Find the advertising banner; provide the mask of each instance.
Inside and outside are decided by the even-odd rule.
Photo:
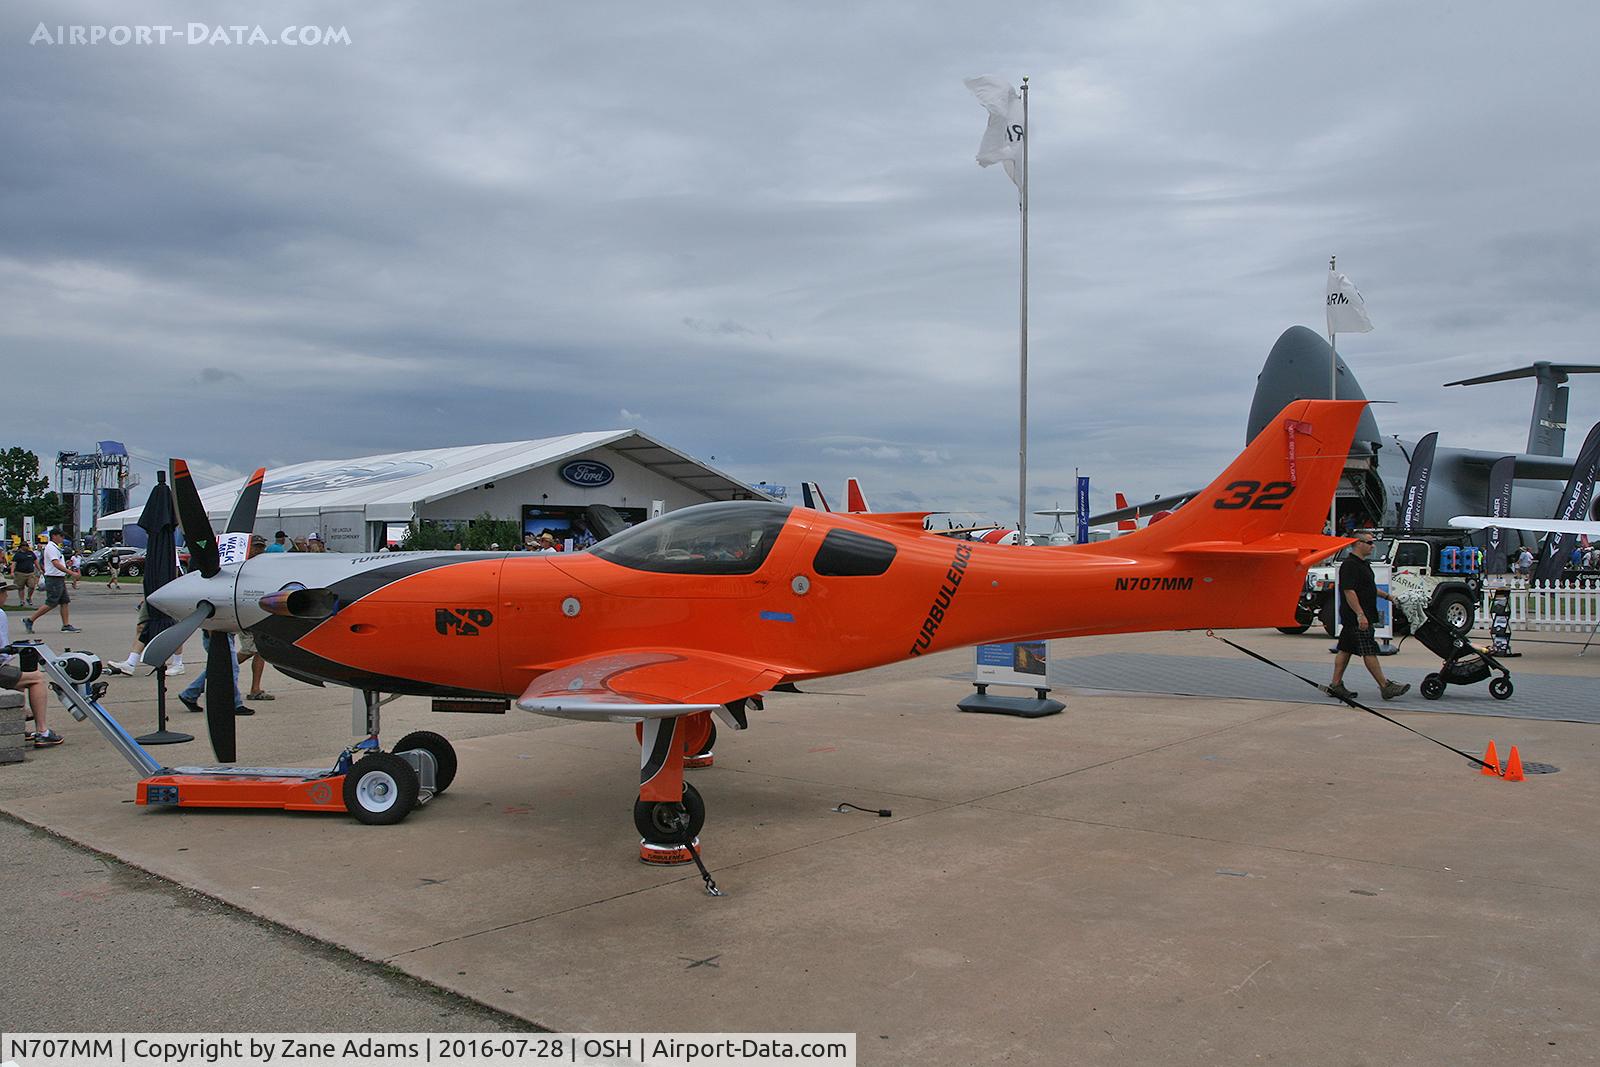
[[[1400,503],[1399,530],[1404,533],[1412,532],[1423,527],[1423,515],[1428,485],[1435,456],[1438,436],[1437,432],[1431,432],[1419,440],[1412,455],[1406,483]]]
[[[1579,453],[1570,478],[1564,490],[1554,518],[1561,520],[1581,520],[1586,518],[1596,475],[1596,469],[1600,464],[1600,422],[1590,431]],[[1566,565],[1568,557],[1576,541],[1575,534],[1552,534],[1544,536],[1534,575],[1537,580],[1550,581],[1560,577]]]
[[[1514,470],[1514,456],[1505,456],[1496,461],[1490,469],[1488,493],[1488,515],[1494,518],[1504,518],[1510,515]],[[1503,528],[1492,526],[1486,529],[1485,574],[1506,574],[1509,568],[1506,537]]]
[[[1088,543],[1089,539],[1088,517],[1090,513],[1089,502],[1089,478],[1085,476],[1080,476],[1076,478],[1077,488],[1076,543],[1081,544]]]
[[[1038,689],[1047,685],[1047,643],[1043,641],[980,645],[975,648],[974,683],[1012,685]]]

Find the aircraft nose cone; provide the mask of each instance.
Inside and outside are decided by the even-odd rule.
[[[192,613],[203,598],[205,579],[196,573],[176,578],[146,598],[149,606],[173,619],[180,619]]]

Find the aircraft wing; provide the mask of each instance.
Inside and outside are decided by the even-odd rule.
[[[1575,459],[1553,456],[1544,456],[1524,453],[1514,455],[1514,476],[1521,479],[1562,481],[1570,477],[1575,465]],[[1452,450],[1464,462],[1472,465],[1488,467],[1508,453],[1474,450]]]
[[[1512,516],[1497,518],[1486,516],[1457,516],[1449,519],[1449,525],[1455,528],[1476,530],[1491,527],[1548,533],[1577,535],[1600,536],[1600,521],[1544,519],[1534,519]]]
[[[1159,511],[1174,509],[1196,496],[1201,490],[1197,489],[1181,493],[1166,496],[1150,501],[1091,516],[1088,520],[1088,525],[1097,526],[1134,518],[1149,516]]]
[[[723,705],[763,691],[783,678],[785,671],[773,665],[705,652],[667,649],[614,651],[571,662],[535,677],[516,704],[524,710],[555,717],[587,721],[639,722],[651,718],[667,718],[720,709]]]

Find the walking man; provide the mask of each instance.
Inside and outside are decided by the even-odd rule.
[[[67,580],[77,576],[77,571],[69,567],[62,548],[63,536],[60,528],[50,530],[50,540],[44,550],[44,582],[46,603],[30,617],[23,619],[27,633],[33,633],[35,624],[42,616],[59,607],[62,618],[62,632],[75,633],[81,631],[70,624],[69,605],[71,598],[67,589]]]
[[[1366,668],[1378,684],[1383,700],[1394,700],[1409,690],[1411,685],[1392,682],[1385,678],[1379,661],[1374,622],[1378,618],[1377,599],[1381,597],[1394,603],[1388,592],[1377,590],[1373,570],[1368,560],[1372,553],[1376,535],[1370,530],[1357,531],[1350,553],[1341,565],[1339,575],[1341,629],[1337,645],[1338,649],[1332,679],[1326,690],[1330,696],[1353,700],[1358,694],[1343,685],[1343,675],[1353,655],[1360,656]]]

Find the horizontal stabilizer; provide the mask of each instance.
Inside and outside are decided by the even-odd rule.
[[[879,525],[910,532],[924,532],[926,519],[934,512],[886,512],[882,513],[856,513],[851,517]],[[936,531],[942,533],[947,531]]]
[[[1174,546],[1166,551],[1176,555],[1243,558],[1282,557],[1295,560],[1299,566],[1309,566],[1329,557],[1351,542],[1351,538],[1298,534],[1279,534],[1246,544],[1226,541],[1196,542]]]

